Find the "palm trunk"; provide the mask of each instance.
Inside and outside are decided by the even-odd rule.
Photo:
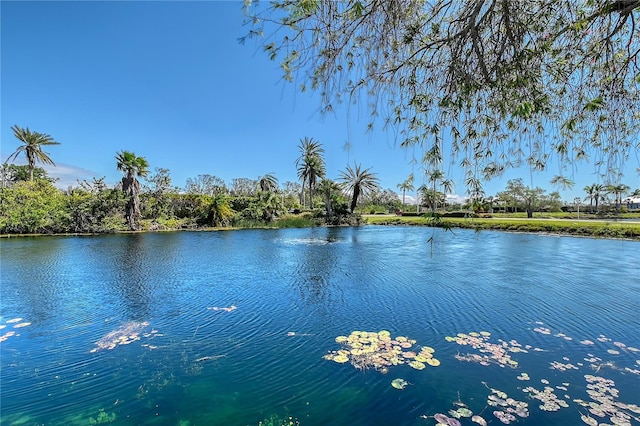
[[[360,189],[358,186],[354,186],[353,193],[353,195],[351,205],[350,207],[351,213],[354,213],[356,205],[357,205],[357,200],[359,196]]]
[[[126,219],[130,230],[134,231],[139,229],[140,208],[139,197],[139,183],[132,175],[128,175],[122,179],[123,191],[127,195],[128,199],[125,214]]]

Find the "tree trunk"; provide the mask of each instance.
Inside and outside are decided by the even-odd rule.
[[[139,201],[139,183],[133,176],[127,176],[122,178],[123,192],[127,195],[128,199],[125,214],[126,219],[130,230],[134,231],[139,229],[140,208]]]
[[[359,186],[355,185],[353,191],[353,195],[351,205],[350,207],[351,213],[354,213],[357,202],[359,195],[360,190]]]

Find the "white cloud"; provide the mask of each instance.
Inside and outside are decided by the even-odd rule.
[[[70,186],[77,186],[79,181],[81,181],[85,179],[90,180],[95,177],[100,177],[95,172],[71,165],[58,163],[57,162],[56,166],[46,165],[43,167],[51,178],[57,179],[54,184],[61,189],[66,189]]]

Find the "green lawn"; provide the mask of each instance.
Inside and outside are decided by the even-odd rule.
[[[618,222],[603,220],[548,219],[540,218],[527,219],[510,216],[499,218],[442,218],[441,223],[433,223],[430,218],[421,217],[377,216],[365,216],[366,223],[370,224],[407,225],[429,226],[433,224],[440,227],[447,226],[454,228],[466,228],[478,230],[498,230],[524,232],[534,232],[564,234],[609,238],[619,238],[640,239],[640,222]]]

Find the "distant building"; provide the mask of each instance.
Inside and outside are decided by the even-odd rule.
[[[624,199],[622,199],[622,206],[626,206],[628,210],[640,210],[640,197],[628,197]]]

